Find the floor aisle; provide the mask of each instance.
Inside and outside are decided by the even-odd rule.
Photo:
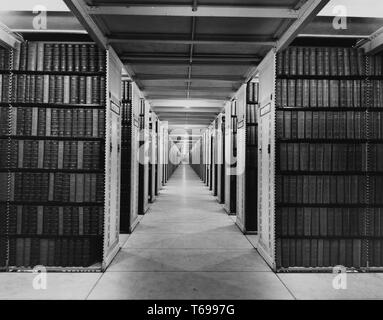
[[[177,170],[150,209],[125,244],[113,263],[97,284],[88,298],[93,299],[229,299],[276,298],[280,299],[291,298],[289,292],[268,267],[247,239],[238,229],[231,218],[226,214],[207,188],[188,165],[182,165]]]
[[[347,290],[335,290],[332,284],[335,275],[314,273],[308,274],[274,274],[258,254],[247,237],[242,234],[208,190],[188,165],[182,165],[174,174],[146,215],[142,219],[133,234],[128,237],[119,253],[105,273],[48,273],[46,290],[34,290],[33,285],[34,273],[0,273],[0,299],[237,299],[383,299],[383,274],[347,274]]]

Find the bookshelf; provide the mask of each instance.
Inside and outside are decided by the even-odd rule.
[[[150,158],[149,167],[149,184],[148,191],[149,203],[154,203],[156,195],[158,195],[158,154],[157,149],[158,143],[157,138],[158,140],[158,118],[154,112],[150,109],[149,118],[149,160]]]
[[[244,232],[248,233],[257,231],[257,196],[257,183],[258,178],[257,165],[258,148],[257,133],[257,118],[256,113],[258,110],[258,82],[249,82],[241,87],[236,94],[237,105],[238,137],[237,168],[237,183],[236,187],[237,193],[236,222],[240,229]]]
[[[381,172],[377,165],[381,148],[379,99],[379,77],[381,73],[380,56],[366,56],[362,50],[353,48],[291,47],[277,55],[270,53],[268,59],[260,68],[260,120],[259,141],[269,140],[269,146],[262,142],[259,165],[260,187],[264,184],[259,200],[260,230],[260,250],[276,271],[311,270],[329,270],[338,264],[354,270],[372,270],[381,267],[380,203],[378,195],[382,193]],[[275,187],[275,194],[267,193],[266,186]],[[264,175],[268,170],[276,174],[268,178]],[[275,226],[275,234],[265,229],[273,230]],[[270,94],[276,99],[267,99]]]
[[[149,198],[148,194],[149,190],[149,129],[149,103],[143,98],[141,98],[139,108],[139,125],[140,127],[139,142],[139,197],[138,214],[145,214],[148,209]]]
[[[133,132],[133,107],[132,103],[133,89],[133,83],[128,79],[122,78],[122,117],[121,121],[122,131],[121,137],[122,141],[121,146],[121,161],[123,165],[121,167],[121,183],[120,228],[120,233],[130,233],[136,221],[137,217],[134,213],[134,209],[132,206],[132,193],[133,189],[131,175],[135,168],[135,164],[132,160],[132,152],[133,142],[132,138]]]
[[[128,80],[122,80],[123,93],[124,91],[128,100],[125,100],[125,109],[126,113],[125,118],[128,121],[123,121],[122,164],[123,162],[121,180],[122,185],[121,202],[121,221],[120,228],[123,233],[132,233],[139,221],[138,213],[139,211],[139,160],[137,152],[139,152],[140,128],[140,109],[143,99],[143,95],[135,83]]]
[[[160,157],[160,175],[161,187],[165,185],[169,177],[168,173],[169,155],[169,145],[168,122],[166,121],[159,121],[159,129],[160,135],[159,139],[160,143],[159,147]]]
[[[236,178],[237,154],[237,101],[234,99],[226,103],[225,108],[225,176],[225,198],[224,207],[225,211],[229,214],[236,214],[236,204],[237,200],[236,197],[237,193],[236,188],[236,184],[237,176]]]
[[[213,127],[212,140],[212,190],[213,196],[217,197],[218,187],[218,171],[217,173],[218,167],[218,144],[217,146],[218,140],[218,132],[217,134],[218,128],[218,119],[214,119],[212,126]]]
[[[224,203],[225,187],[225,117],[224,113],[220,113],[217,118],[217,157],[217,170],[216,168],[217,176],[217,194],[216,194],[218,202],[222,204]]]
[[[206,157],[207,177],[207,186],[211,192],[212,189],[213,171],[212,155],[213,153],[213,145],[212,147],[213,141],[213,131],[214,129],[213,124],[210,124],[206,132]]]
[[[120,97],[119,87],[116,91],[114,79],[119,76],[119,61],[111,50],[102,51],[94,43],[64,42],[25,42],[21,43],[19,50],[8,51],[7,57],[1,58],[1,123],[8,122],[7,129],[1,133],[2,148],[6,140],[7,161],[1,161],[0,172],[3,192],[0,199],[4,222],[1,237],[7,251],[0,254],[1,264],[6,270],[29,269],[39,264],[47,267],[51,270],[78,269],[88,270],[105,269],[118,249],[118,231],[115,227],[119,217],[119,181],[107,179],[107,172],[118,176],[119,164],[119,154],[118,141]]]

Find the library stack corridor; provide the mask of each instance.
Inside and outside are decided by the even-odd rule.
[[[2,3],[0,10],[0,299],[53,300],[167,300],[224,300],[383,299],[383,0],[330,0],[14,0]]]

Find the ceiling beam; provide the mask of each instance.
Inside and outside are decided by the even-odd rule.
[[[91,15],[118,15],[141,16],[175,16],[198,17],[227,17],[231,18],[235,17],[240,18],[271,18],[294,19],[298,18],[299,12],[288,8],[265,7],[257,6],[217,6],[199,5],[193,9],[193,6],[187,5],[174,5],[172,6],[147,4],[149,5],[119,6],[110,6],[106,5],[100,6],[87,6],[87,13]]]
[[[136,78],[140,79],[141,80],[178,80],[187,82],[191,82],[194,80],[210,80],[221,81],[236,82],[240,82],[245,80],[246,79],[241,76],[229,75],[201,75],[193,77],[189,80],[188,77],[184,75],[170,74],[142,74],[136,73]]]
[[[92,17],[88,14],[88,7],[83,0],[63,0],[72,13],[76,16],[79,21],[89,34],[95,42],[97,42],[103,49],[107,49],[108,45],[108,41],[105,35],[94,21]]]
[[[182,54],[168,53],[152,53],[143,52],[139,53],[121,53],[120,58],[123,62],[128,61],[130,62],[133,61],[137,63],[141,61],[144,63],[150,61],[157,62],[155,61],[164,62],[168,61],[172,62],[176,61],[185,62],[189,62],[189,55]],[[193,63],[199,62],[214,63],[246,62],[259,62],[263,59],[260,57],[255,55],[237,54],[232,55],[218,54],[207,54],[203,55],[197,54],[193,56]]]
[[[229,92],[236,91],[239,89],[235,87],[193,87],[193,85],[190,89],[191,91],[210,92]],[[181,91],[186,89],[186,87],[184,86],[147,86],[142,88],[143,91],[153,91],[168,90]]]
[[[197,45],[246,45],[269,46],[276,46],[276,40],[268,38],[255,36],[251,37],[236,37],[235,35],[230,37],[226,36],[224,37],[215,35],[213,36],[199,36],[195,39],[192,39],[188,36],[169,34],[112,34],[108,39],[109,43],[114,44],[134,43],[139,44],[153,43],[172,44]]]
[[[365,52],[369,54],[375,54],[383,49],[383,28],[381,28],[378,30],[370,36],[368,40],[362,41],[360,46],[365,49]]]
[[[175,66],[187,66],[190,64],[186,61],[174,60],[163,60],[157,59],[153,60],[149,60],[136,59],[138,60],[131,59],[127,59],[123,61],[125,64],[138,65],[155,65],[166,66],[170,65]],[[251,62],[252,61],[193,61],[193,65],[202,66],[207,66],[205,65],[214,66],[257,66],[259,63],[255,61]]]
[[[158,116],[165,117],[171,119],[192,119],[190,118],[197,119],[202,119],[213,118],[220,112],[210,113],[196,113],[188,112],[188,113],[181,111],[177,112],[173,112],[169,113],[165,112],[158,112]]]
[[[226,101],[231,99],[231,97],[223,95],[224,96],[214,96],[206,94],[207,95],[201,95],[195,96],[191,95],[190,99],[196,99],[213,100],[217,100]],[[156,95],[147,95],[146,98],[150,100],[163,99],[169,99],[169,95],[165,94],[159,95],[160,94]],[[185,93],[184,96],[171,96],[172,98],[177,99],[183,99],[181,98],[187,99]]]
[[[175,107],[160,107],[152,106],[152,108],[156,113],[175,113],[184,112],[203,113],[219,113],[222,108],[222,107],[215,108],[207,107],[192,107],[186,108],[185,106]]]
[[[3,46],[12,49],[17,49],[22,41],[22,37],[16,34],[10,30],[7,26],[0,22],[0,46]]]
[[[330,0],[307,0],[303,4],[298,11],[299,11],[298,17],[292,24],[283,34],[277,41],[276,46],[276,50],[280,51],[286,48],[294,39],[301,31],[305,26],[308,23],[327,5]]]

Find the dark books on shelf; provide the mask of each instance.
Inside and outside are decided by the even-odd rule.
[[[329,76],[365,76],[367,72],[366,59],[363,49],[359,49],[344,47],[290,47],[277,55],[277,76]]]
[[[9,248],[8,258],[10,267],[32,267],[39,265],[62,267],[89,266],[102,260],[102,243],[104,212],[105,111],[106,87],[105,75],[106,65],[105,52],[92,43],[23,42],[19,52],[14,52],[12,76],[1,74],[1,102],[10,102],[10,106],[0,108],[0,122],[6,124],[6,129],[1,125],[1,136],[9,135],[10,139],[0,141],[0,150],[10,157],[0,156],[0,166],[9,170],[4,176],[6,184],[1,186],[0,202],[9,201],[7,212]],[[3,61],[0,53],[0,64],[7,65]]]
[[[55,72],[81,72],[88,73],[105,72],[105,68],[106,60],[105,51],[101,49],[94,43],[65,43],[43,42],[26,42],[28,41],[22,43],[19,51],[14,53],[13,66],[13,70],[24,71]]]
[[[122,106],[121,139],[121,161],[124,163],[131,163],[132,135],[132,82],[127,80],[122,80]],[[120,210],[121,214],[120,219],[120,231],[126,233],[130,232],[131,189],[131,165],[126,165],[121,167],[121,191]]]
[[[328,267],[339,265],[357,269],[369,266],[382,266],[383,262],[380,247],[383,241],[380,228],[383,185],[382,171],[383,149],[380,141],[383,137],[382,112],[372,108],[380,108],[382,104],[381,80],[367,79],[368,75],[381,75],[381,57],[366,57],[363,50],[350,48],[318,48],[292,47],[277,55],[276,107],[276,160],[276,250],[277,268],[305,267],[309,268]],[[322,76],[313,79],[308,76]]]

